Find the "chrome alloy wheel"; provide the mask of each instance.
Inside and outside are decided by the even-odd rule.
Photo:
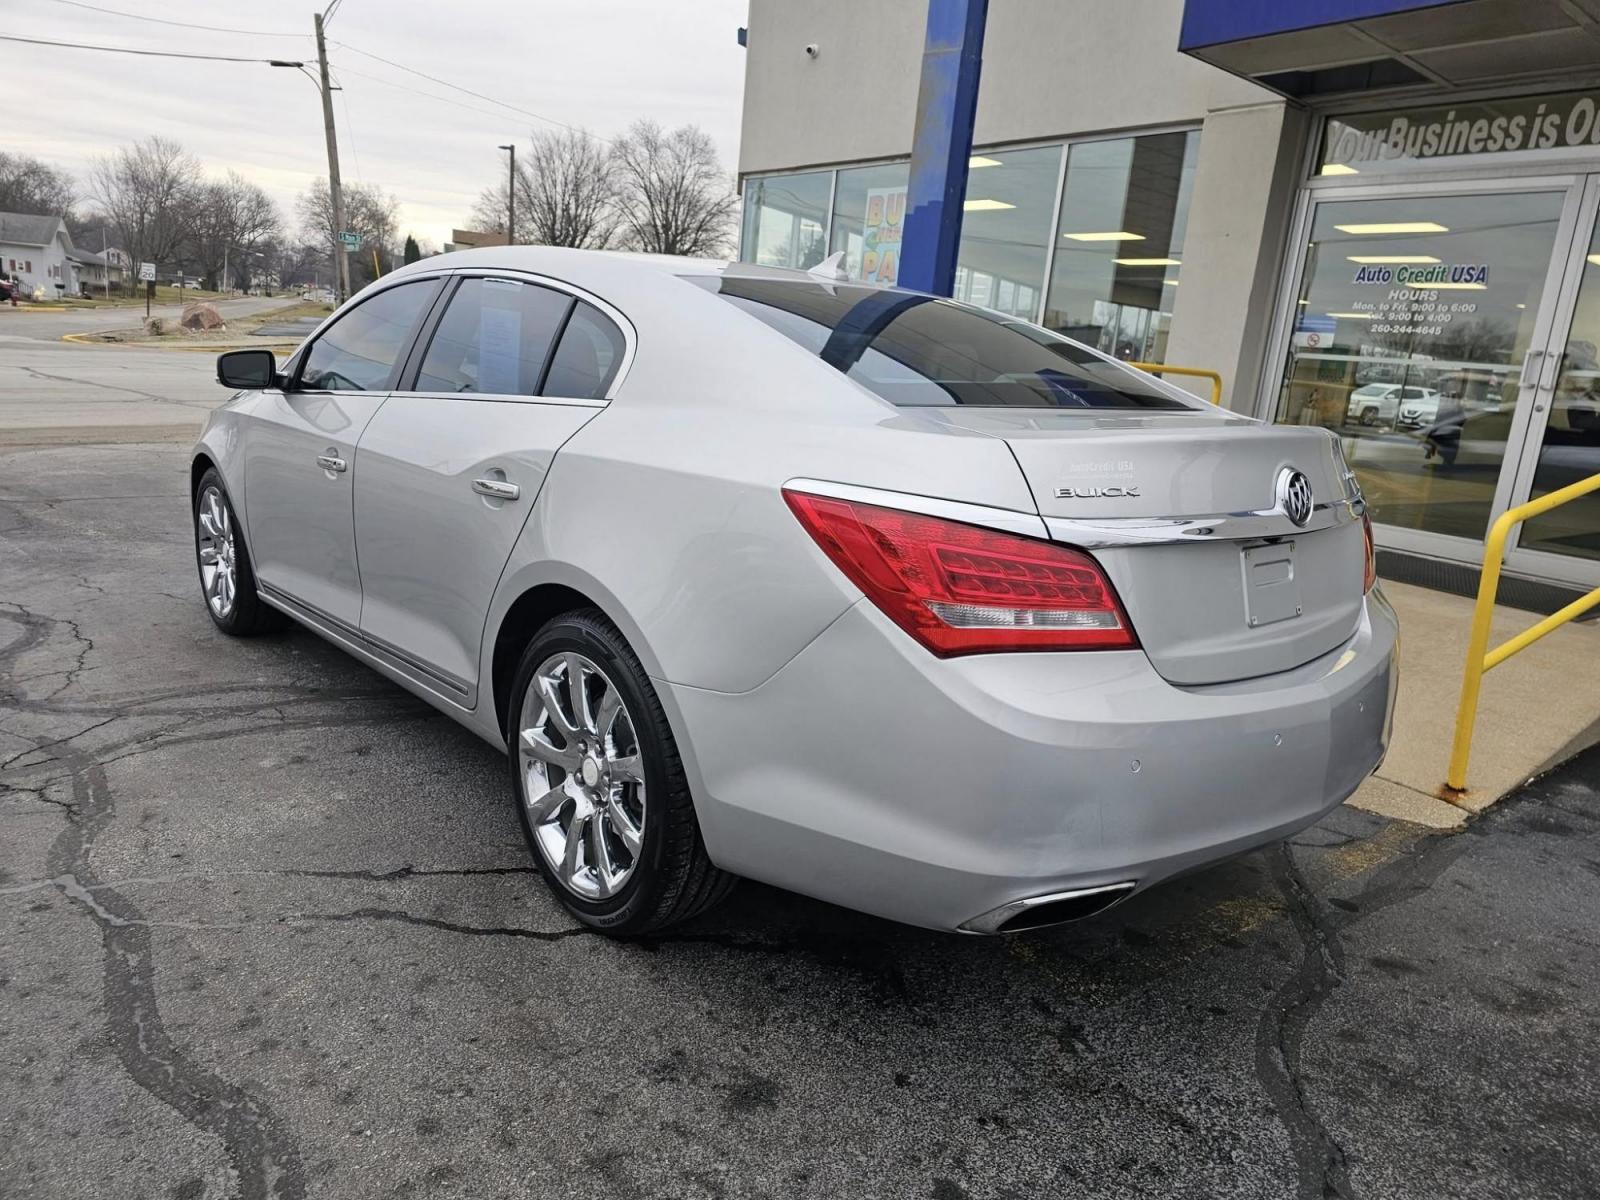
[[[548,657],[537,669],[524,697],[518,726],[517,753],[529,823],[542,856],[566,888],[583,900],[603,900],[615,894],[633,875],[641,853],[646,816],[646,796],[640,749],[633,721],[614,683],[594,661],[577,652],[565,652]]]
[[[198,505],[196,536],[203,590],[207,602],[216,617],[225,619],[234,607],[237,583],[236,541],[228,507],[219,490],[214,486],[205,488]]]

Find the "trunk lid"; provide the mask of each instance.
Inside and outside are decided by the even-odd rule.
[[[1003,438],[1011,447],[1055,540],[1089,549],[1110,576],[1154,669],[1175,684],[1201,686],[1290,670],[1338,647],[1356,631],[1362,610],[1365,543],[1360,521],[1350,519],[1344,504],[1352,484],[1337,441],[1321,428],[1266,425],[1221,412],[1105,413],[957,408],[938,410],[948,423]],[[1284,516],[1250,517],[1276,510],[1279,475],[1288,467],[1305,474],[1316,508],[1307,529],[1298,529]]]

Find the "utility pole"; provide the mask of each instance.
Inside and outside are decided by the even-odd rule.
[[[322,102],[329,170],[329,188],[335,239],[334,258],[336,285],[336,301],[341,302],[350,295],[350,282],[348,256],[340,238],[345,228],[345,220],[328,62],[325,43],[323,14],[314,14],[315,37],[319,63],[321,98]]]
[[[107,230],[103,223],[102,228],[102,256],[104,263],[104,286],[105,298],[109,303],[110,295],[110,262],[108,254]]]
[[[515,186],[516,180],[515,157],[516,152],[514,143],[507,145],[501,145],[497,148],[509,151],[510,155],[510,160],[508,184],[508,219],[506,245],[515,244]]]

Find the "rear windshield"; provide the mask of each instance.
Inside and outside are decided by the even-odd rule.
[[[796,342],[896,406],[969,406],[1094,409],[1190,409],[1135,372],[1101,358],[1083,346],[1039,328],[978,309],[917,293],[844,283],[725,275],[684,277],[713,292]]]

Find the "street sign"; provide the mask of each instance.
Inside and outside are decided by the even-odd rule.
[[[339,236],[339,239],[344,248],[350,251],[356,251],[360,248],[362,239],[359,233],[352,231],[342,231]]]
[[[139,266],[139,272],[138,277],[141,282],[154,282],[156,279],[156,264],[152,262],[141,262]]]

